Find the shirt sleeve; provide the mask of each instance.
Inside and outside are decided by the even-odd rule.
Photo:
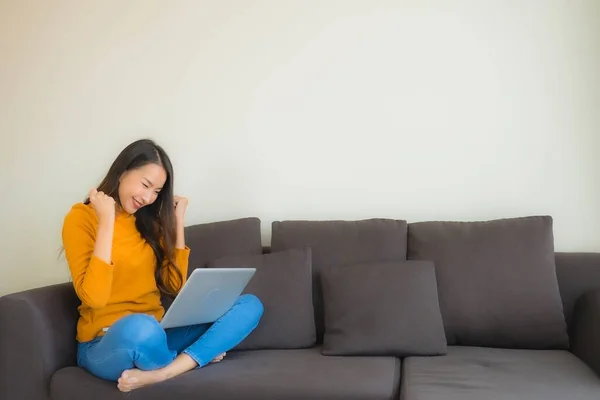
[[[65,254],[76,294],[84,305],[94,308],[100,308],[106,305],[110,297],[113,277],[113,263],[108,263],[93,255],[96,235],[96,228],[91,213],[82,206],[73,208],[65,218],[62,231],[62,237]]]
[[[163,280],[170,283],[170,286],[178,292],[182,288],[186,281],[188,272],[190,249],[186,245],[184,249],[180,249],[176,248],[174,253],[175,261],[178,269],[181,274],[181,279],[175,271],[171,268],[163,269]]]

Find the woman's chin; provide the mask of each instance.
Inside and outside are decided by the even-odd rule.
[[[131,205],[127,204],[122,209],[125,213],[130,214],[135,214],[137,210],[136,208]]]

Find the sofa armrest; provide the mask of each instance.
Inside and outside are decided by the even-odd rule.
[[[78,318],[77,308],[80,303],[70,282],[25,291],[4,296],[0,300],[0,399],[12,400],[21,399],[41,400],[50,398],[49,391],[52,375],[61,368],[76,365],[76,326]]]
[[[596,289],[600,289],[600,252],[592,253],[557,252],[555,255],[556,269],[561,296],[563,300],[564,313],[569,328],[569,332],[572,333],[572,324],[573,314],[576,302],[586,293]]]
[[[572,352],[587,364],[600,376],[600,289],[596,289],[585,294],[577,301],[573,317],[573,328],[571,341],[572,345]]]

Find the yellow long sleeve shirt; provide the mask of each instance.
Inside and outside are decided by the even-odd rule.
[[[107,263],[93,255],[98,225],[98,219],[93,207],[79,203],[74,205],[64,219],[62,234],[63,244],[75,291],[82,303],[79,308],[80,317],[77,326],[77,340],[83,343],[103,334],[103,328],[108,327],[124,316],[135,313],[142,313],[154,316],[159,322],[164,314],[155,278],[156,259],[152,248],[141,236],[135,225],[135,215],[125,214],[117,215],[114,228],[111,263]],[[185,249],[176,249],[175,261],[183,277],[184,281],[180,283],[175,276],[165,276],[166,280],[178,283],[177,287],[182,288],[187,276],[190,250],[186,245]]]

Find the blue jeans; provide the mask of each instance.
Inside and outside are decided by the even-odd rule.
[[[198,368],[205,366],[217,356],[235,347],[255,329],[261,319],[264,309],[259,299],[255,295],[247,294],[240,296],[232,308],[214,323],[183,327],[163,329],[154,317],[144,314],[133,314],[122,318],[113,324],[105,334],[90,341],[79,343],[77,359],[78,365],[99,378],[116,381],[126,369],[137,368],[143,370],[153,370],[167,366],[181,353],[187,354],[198,364]]]

